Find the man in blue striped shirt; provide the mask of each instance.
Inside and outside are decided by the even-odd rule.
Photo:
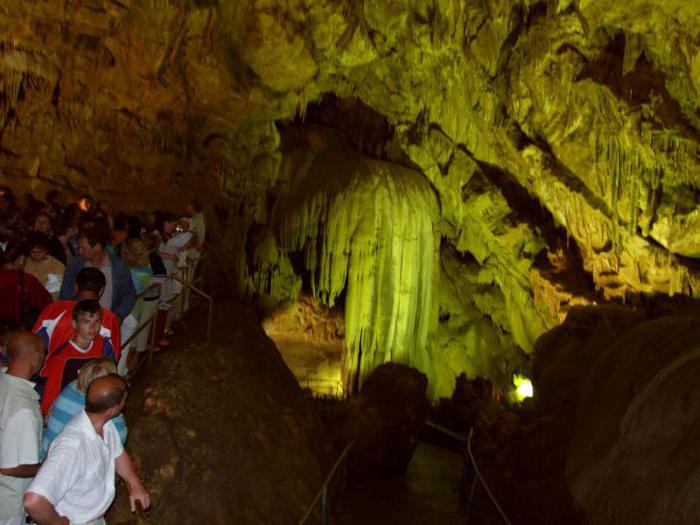
[[[72,418],[76,414],[85,407],[85,397],[88,386],[93,380],[116,372],[116,366],[111,359],[102,357],[90,360],[79,371],[78,379],[67,385],[53,403],[50,410],[47,425],[44,433],[40,455],[41,461],[45,458],[50,444]],[[123,416],[121,413],[112,419],[123,445],[127,438],[127,427]]]

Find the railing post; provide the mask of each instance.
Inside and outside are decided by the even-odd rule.
[[[321,510],[321,521],[322,525],[327,525],[328,520],[327,511],[327,485],[324,485],[321,491],[321,498],[320,502]]]

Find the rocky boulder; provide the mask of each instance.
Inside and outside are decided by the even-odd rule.
[[[351,455],[351,472],[354,477],[377,477],[402,474],[410,461],[418,442],[418,438],[426,416],[428,404],[426,399],[427,377],[416,370],[403,365],[388,363],[377,368],[366,380],[359,395],[352,398],[344,405],[332,422],[333,438],[339,449],[354,439],[355,443]]]

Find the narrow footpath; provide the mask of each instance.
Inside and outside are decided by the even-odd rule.
[[[457,452],[421,441],[409,465],[405,476],[393,479],[369,480],[358,482],[350,486],[344,502],[339,510],[338,523],[342,525],[383,525],[390,524],[413,525],[454,525],[462,523],[459,517],[459,502],[457,489],[461,474],[463,457]]]

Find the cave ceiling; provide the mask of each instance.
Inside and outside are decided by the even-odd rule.
[[[128,209],[161,205],[164,195],[176,201],[194,190],[229,210],[235,223],[220,234],[226,245],[241,247],[246,226],[270,221],[270,196],[284,191],[284,150],[279,123],[303,120],[308,107],[331,95],[338,100],[354,100],[385,119],[392,132],[380,148],[364,143],[363,153],[419,171],[432,186],[439,204],[440,264],[436,266],[437,307],[449,329],[435,340],[453,341],[452,332],[473,334],[481,341],[497,341],[530,352],[535,337],[561,320],[571,305],[654,293],[697,295],[699,283],[696,261],[700,254],[699,161],[700,129],[700,3],[683,0],[307,0],[101,0],[47,1],[5,0],[0,5],[0,181],[25,190],[57,186],[77,192],[87,190]],[[231,276],[248,279],[248,269],[234,264]],[[488,331],[481,324],[485,315],[490,321]]]

